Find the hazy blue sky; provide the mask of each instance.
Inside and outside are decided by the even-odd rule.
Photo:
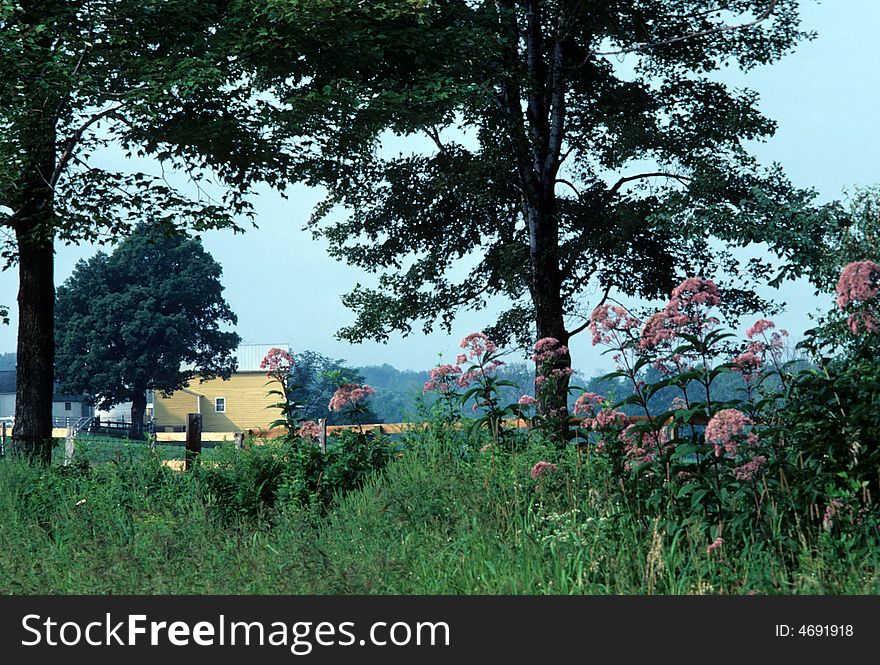
[[[796,185],[816,187],[825,200],[840,198],[846,188],[880,183],[880,133],[877,129],[880,92],[878,36],[880,32],[880,3],[876,0],[837,0],[820,3],[804,0],[802,13],[805,27],[818,32],[818,36],[775,65],[727,79],[760,92],[762,111],[780,124],[777,135],[767,143],[755,146],[755,151],[764,163],[779,161]],[[309,349],[359,365],[389,363],[401,368],[427,368],[436,363],[438,354],[453,355],[460,337],[491,322],[492,312],[463,315],[457,322],[451,337],[438,333],[426,336],[419,332],[408,338],[394,337],[388,345],[368,343],[353,346],[336,340],[333,332],[353,319],[353,314],[343,308],[338,298],[358,281],[372,282],[358,271],[328,258],[323,245],[301,229],[320,194],[298,186],[287,201],[265,189],[256,200],[258,230],[235,236],[230,231],[205,233],[204,245],[223,266],[227,300],[240,319],[237,329],[245,342],[289,342],[295,351]],[[776,319],[796,334],[808,326],[806,312],[831,304],[813,297],[811,288],[792,284],[778,295],[789,304],[788,314]],[[0,273],[0,302],[12,306],[10,326],[0,326],[0,352],[15,349],[17,276],[14,269]],[[608,365],[589,344],[588,336],[582,334],[571,342],[575,366],[589,374]],[[65,281],[78,259],[92,255],[99,248],[87,246],[57,248],[56,284]]]

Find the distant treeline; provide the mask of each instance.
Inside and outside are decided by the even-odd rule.
[[[338,415],[329,411],[328,404],[336,386],[327,375],[337,371],[348,382],[368,383],[378,391],[371,400],[371,411],[367,420],[377,423],[404,422],[420,418],[419,401],[429,408],[437,398],[434,394],[422,392],[430,371],[401,370],[387,364],[348,368],[344,360],[330,358],[311,351],[295,353],[297,383],[302,386],[297,395],[305,416],[313,419],[326,418],[330,424],[346,424]],[[572,403],[582,391],[588,391],[603,395],[613,401],[621,400],[632,393],[632,387],[626,379],[620,378],[607,380],[597,376],[587,377],[576,371],[570,383],[575,389],[569,399]],[[517,386],[506,390],[506,398],[515,402],[521,395],[534,395],[534,370],[532,365],[522,362],[508,364],[499,370],[502,377]],[[712,384],[711,399],[721,401],[731,400],[741,395],[746,387],[739,373],[727,373],[719,376]],[[654,414],[668,410],[674,398],[682,394],[676,387],[660,390],[651,400],[650,409]],[[0,370],[15,369],[15,352],[0,354]],[[688,390],[689,398],[696,400],[706,399],[701,386],[693,384]],[[652,367],[646,371],[644,378],[649,384],[661,379],[660,372]],[[634,415],[639,413],[638,407],[630,405],[622,410]]]
[[[403,422],[417,417],[417,397],[422,396],[425,404],[429,406],[438,397],[430,393],[423,395],[423,386],[428,379],[429,371],[399,370],[388,364],[377,366],[366,366],[354,370],[364,381],[377,389],[377,393],[372,399],[373,410],[379,422]],[[573,391],[569,398],[570,404],[583,392],[593,392],[604,396],[613,401],[622,400],[632,393],[632,386],[627,378],[605,379],[599,376],[587,377],[576,371],[571,380]],[[534,367],[525,363],[511,363],[499,371],[503,378],[516,384],[516,388],[507,388],[507,398],[513,402],[523,395],[534,395]],[[713,401],[727,401],[742,397],[746,387],[741,374],[732,372],[719,375],[713,382],[710,396]],[[683,396],[679,388],[666,388],[659,391],[653,396],[649,405],[651,413],[660,413],[669,410],[673,399]],[[704,401],[706,396],[701,385],[694,383],[688,387],[688,398],[694,401]],[[650,384],[663,378],[657,369],[650,367],[644,374],[643,379]],[[621,409],[632,415],[641,415],[640,407],[629,405]]]

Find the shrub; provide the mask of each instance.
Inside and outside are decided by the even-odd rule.
[[[880,386],[880,366],[875,359],[877,331],[873,325],[876,269],[871,261],[845,268],[838,289],[838,310],[825,325],[812,332],[802,349],[812,350],[813,366],[794,372],[797,363],[784,362],[786,331],[777,329],[772,321],[760,319],[746,331],[746,340],[736,344],[732,333],[724,331],[711,310],[722,304],[722,293],[711,280],[690,277],[675,289],[665,309],[652,315],[644,324],[620,306],[598,308],[589,321],[594,343],[608,346],[619,368],[605,378],[626,378],[633,392],[615,405],[598,395],[585,394],[575,403],[588,436],[598,434],[597,451],[609,456],[611,471],[632,511],[646,521],[660,517],[671,524],[696,524],[713,540],[739,538],[753,531],[784,540],[790,547],[805,534],[799,525],[821,526],[827,513],[839,514],[844,504],[857,512],[877,504],[869,489],[880,477],[880,409],[876,409]],[[739,396],[722,401],[714,397],[713,384],[721,375],[740,373],[744,387]],[[658,414],[650,408],[652,396],[669,388],[681,392],[669,410]],[[659,370],[662,378],[647,384],[643,372],[650,365]],[[620,409],[636,407],[643,413],[640,420],[627,419]],[[824,360],[817,350],[835,346],[838,357]]]
[[[384,468],[393,455],[392,448],[384,439],[349,430],[342,432],[329,442],[325,454],[313,446],[302,446],[298,448],[294,463],[285,468],[279,494],[285,505],[292,506],[314,505],[321,509],[327,509],[336,494],[341,494],[360,487],[370,475]]]
[[[209,498],[209,504],[226,522],[240,518],[268,518],[285,508],[298,508],[312,505],[324,511],[331,503],[335,494],[347,492],[361,485],[371,474],[384,468],[393,453],[385,439],[355,432],[345,432],[329,441],[326,453],[309,441],[285,437],[260,445],[253,445],[242,450],[227,446],[218,448],[211,465],[197,466],[197,475]]]

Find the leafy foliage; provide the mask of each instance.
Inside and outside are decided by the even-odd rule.
[[[391,2],[254,0],[240,19],[242,60],[254,68],[257,83],[272,92],[310,180],[328,187],[328,199],[315,213],[312,228],[329,241],[332,255],[380,276],[378,289],[357,285],[343,302],[358,314],[355,323],[339,332],[344,340],[387,339],[391,331],[411,332],[417,320],[426,332],[438,323],[447,330],[457,311],[484,307],[490,297],[499,296],[511,304],[488,333],[501,343],[513,338],[526,347],[543,335],[568,341],[562,321],[584,313],[608,290],[653,297],[665,294],[686,274],[726,274],[730,316],[770,306],[756,297],[750,284],[773,275],[771,261],[740,262],[731,249],[763,241],[779,256],[809,260],[804,251],[833,230],[837,208],[816,209],[811,192],[794,189],[778,169],[761,170],[746,150],[746,142],[771,136],[776,125],[759,112],[754,92],[733,90],[713,78],[713,73],[731,64],[747,69],[774,62],[809,35],[799,29],[796,1],[778,1],[768,19],[745,30],[719,30],[729,17],[711,2],[660,0],[635,4],[552,0],[435,3],[401,0]],[[422,139],[414,153],[388,156],[377,149],[386,133]],[[746,1],[728,8],[733,15],[762,15],[767,3]],[[452,268],[464,258],[475,266],[466,274]]]
[[[6,54],[0,72],[4,94],[0,104],[0,202],[12,211],[0,213],[0,223],[15,226],[27,192],[25,181],[39,147],[33,140],[47,141],[56,154],[52,170],[45,176],[54,193],[52,228],[40,230],[68,241],[107,239],[144,221],[171,229],[185,224],[198,231],[219,226],[239,228],[235,215],[249,212],[244,185],[256,179],[274,180],[284,157],[259,127],[250,89],[237,80],[234,64],[226,55],[223,6],[215,2],[113,2],[91,0],[71,2],[5,2],[0,5],[0,49]],[[102,150],[111,145],[121,148],[131,157],[146,157],[189,175],[197,195],[172,186],[163,174],[106,168],[99,157]],[[215,200],[209,191],[211,177],[227,189]],[[40,139],[38,133],[48,122],[54,132]],[[5,256],[14,259],[15,247],[5,247]]]
[[[253,213],[246,194],[255,179],[278,184],[290,162],[270,133],[264,133],[259,102],[227,52],[226,3],[212,1],[118,0],[3,0],[0,4],[0,90],[0,224],[10,229],[0,249],[8,264],[18,261],[20,275],[17,394],[14,445],[48,462],[50,448],[54,321],[53,245],[57,238],[67,242],[112,240],[144,221],[169,233],[183,226],[199,231],[222,226],[240,230],[240,221]],[[108,163],[103,152],[112,146],[133,159],[121,165]],[[171,184],[170,171],[183,175],[184,185]]]
[[[57,330],[57,378],[68,390],[90,394],[102,409],[127,401],[144,400],[145,391],[154,390],[167,394],[187,386],[194,378],[228,377],[236,368],[234,353],[241,337],[223,328],[238,321],[222,297],[221,266],[206,252],[199,241],[181,233],[167,235],[152,226],[140,225],[135,233],[120,243],[111,254],[100,252],[87,261],[80,261],[69,279],[58,289],[56,304]]]
[[[326,452],[309,442],[288,438],[239,450],[227,446],[215,452],[211,464],[198,466],[199,479],[209,496],[209,503],[216,507],[222,519],[228,522],[243,518],[271,518],[286,510],[296,511],[310,507],[320,511],[326,510],[337,496],[360,487],[368,477],[384,468],[392,456],[392,448],[384,440],[348,432],[331,441]]]

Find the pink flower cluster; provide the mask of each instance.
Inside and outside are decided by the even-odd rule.
[[[745,336],[750,340],[759,335],[763,335],[767,330],[775,328],[775,324],[773,321],[766,319],[760,319],[746,330]]]
[[[620,340],[620,333],[628,334],[633,329],[640,325],[640,321],[633,316],[622,306],[604,304],[597,307],[590,316],[588,328],[592,335],[592,345],[608,344],[615,340]]]
[[[474,382],[489,375],[505,364],[503,361],[495,359],[487,363],[483,367],[477,366],[473,367],[463,374],[456,380],[456,384],[460,387],[465,388]]]
[[[569,416],[567,407],[561,407],[556,409],[548,409],[543,415],[550,418],[566,418]]]
[[[871,261],[861,261],[848,264],[843,270],[836,287],[837,297],[836,301],[839,308],[843,309],[851,305],[863,305],[868,302],[874,300],[880,291],[880,266]],[[848,327],[855,336],[863,331],[870,332],[880,330],[880,320],[875,312],[860,311],[850,315],[848,319]]]
[[[444,373],[442,377],[432,372],[431,380],[426,385],[426,389],[443,389],[438,386],[428,387],[431,382],[442,379],[441,383],[450,383],[450,377],[454,374],[460,374],[454,381],[459,387],[466,388],[474,382],[492,373],[506,363],[498,359],[492,359],[484,363],[486,354],[494,354],[498,349],[497,345],[483,333],[475,332],[467,335],[461,340],[460,345],[466,352],[457,355],[455,365],[445,365],[441,367]],[[466,371],[462,372],[460,366],[470,361],[474,364]]]
[[[711,554],[713,552],[720,549],[723,546],[724,542],[723,538],[717,537],[707,548],[707,553]]]
[[[585,392],[574,402],[574,414],[587,416],[582,420],[582,426],[596,430],[602,430],[617,426],[627,425],[628,418],[624,413],[614,410],[607,406],[609,400],[598,394],[590,392]]]
[[[703,306],[710,307],[719,305],[721,301],[720,293],[717,286],[712,280],[699,277],[689,277],[673,289],[668,309],[680,311],[691,306]]]
[[[749,350],[744,353],[737,356],[731,361],[733,371],[741,373],[743,379],[747,386],[753,382],[759,375],[764,361],[755,351],[755,343],[752,343]]]
[[[272,348],[261,361],[260,368],[266,370],[267,377],[275,378],[286,375],[290,372],[294,365],[294,361],[293,357],[288,351],[278,348]]]
[[[831,499],[825,510],[822,523],[823,529],[827,531],[833,527],[839,515],[846,506],[846,502],[841,497],[836,497]]]
[[[655,368],[663,374],[668,375],[679,374],[686,371],[691,368],[694,358],[686,354],[680,353],[672,353],[667,356],[656,359],[652,364]]]
[[[559,342],[556,338],[548,337],[540,339],[535,345],[534,350],[535,352],[531,359],[537,364],[553,361],[557,358],[565,355],[569,353],[569,348]]]
[[[533,397],[528,395],[524,395],[519,398],[517,404],[520,406],[527,407],[531,407],[537,405],[537,400]]]
[[[329,403],[329,410],[339,412],[350,406],[353,406],[360,403],[375,393],[375,389],[368,385],[364,385],[353,383],[341,385],[332,397]]]
[[[641,332],[639,346],[643,350],[652,349],[671,344],[671,340],[678,336],[681,331],[700,332],[717,325],[718,319],[706,315],[705,310],[721,303],[720,291],[712,280],[699,277],[691,277],[686,279],[673,290],[669,301],[663,310],[652,315],[647,321]],[[675,364],[679,364],[686,359],[680,357]],[[669,371],[673,371],[675,367],[668,367]]]
[[[666,452],[669,442],[667,430],[638,432],[635,424],[629,424],[617,438],[624,444],[624,455],[628,458],[624,466],[631,470],[634,463],[639,465],[654,461]]]
[[[497,349],[497,345],[483,333],[477,332],[466,335],[460,342],[459,346],[466,351],[466,354],[460,354],[457,359],[457,364],[461,364],[467,360],[467,358],[474,359],[478,359],[487,353],[494,353]]]
[[[555,473],[557,470],[557,466],[552,463],[544,461],[539,461],[531,468],[531,477],[536,480],[545,475]]]
[[[853,303],[863,303],[875,298],[880,290],[878,283],[880,276],[880,266],[871,261],[852,262],[844,267],[836,287],[837,298],[836,300],[838,307],[842,309]]]
[[[583,414],[593,415],[604,406],[607,401],[606,398],[596,393],[589,392],[585,392],[575,400],[573,412],[577,415],[585,415]]]
[[[785,345],[784,338],[789,334],[786,329],[773,330],[777,327],[773,321],[766,319],[760,319],[746,330],[745,336],[752,341],[748,344],[746,352],[741,358],[747,362],[754,362],[753,358],[760,356],[765,357],[769,354],[774,363],[778,364],[781,359],[781,351]],[[746,370],[740,370],[745,376]],[[760,336],[763,340],[754,339]],[[768,334],[770,330],[774,331]]]
[[[716,456],[720,457],[725,452],[733,458],[739,448],[740,440],[744,438],[748,445],[753,446],[757,444],[757,437],[753,432],[745,433],[745,429],[753,424],[752,420],[745,414],[735,409],[724,409],[717,412],[708,422],[705,432],[705,439],[706,443],[714,446]]]
[[[766,463],[767,459],[763,456],[757,456],[745,464],[733,469],[734,476],[739,480],[750,481],[754,479],[759,473]]]
[[[594,418],[588,418],[584,419],[583,423],[585,427],[590,427],[594,430],[602,430],[627,424],[628,418],[623,412],[606,408],[599,411]]]
[[[859,312],[852,315],[848,319],[848,327],[854,335],[860,334],[863,330],[867,332],[872,332],[880,330],[880,322],[876,316],[866,312]]]
[[[665,310],[653,313],[647,320],[641,332],[639,344],[639,347],[643,349],[652,349],[661,346],[671,340],[676,336],[676,329],[670,325],[670,321]]]
[[[535,381],[536,393],[540,396],[560,386],[563,381],[575,372],[570,366],[560,366],[566,364],[566,357],[569,353],[569,348],[561,343],[558,339],[551,337],[546,337],[539,340],[535,345],[532,360],[536,363],[537,375]]]
[[[540,387],[549,379],[556,381],[558,381],[564,377],[573,375],[574,371],[571,367],[564,367],[562,368],[556,368],[549,371],[536,377],[536,385]]]
[[[462,369],[458,365],[444,364],[431,369],[429,380],[424,385],[423,392],[436,391],[443,393],[448,393],[451,389],[453,383],[457,383],[462,374]]]
[[[322,431],[320,425],[314,421],[306,421],[302,423],[297,431],[297,436],[306,440],[316,440],[320,438]]]
[[[751,351],[748,351],[736,357],[732,361],[734,371],[741,372],[745,381],[749,382],[760,369],[763,361],[760,357]]]

